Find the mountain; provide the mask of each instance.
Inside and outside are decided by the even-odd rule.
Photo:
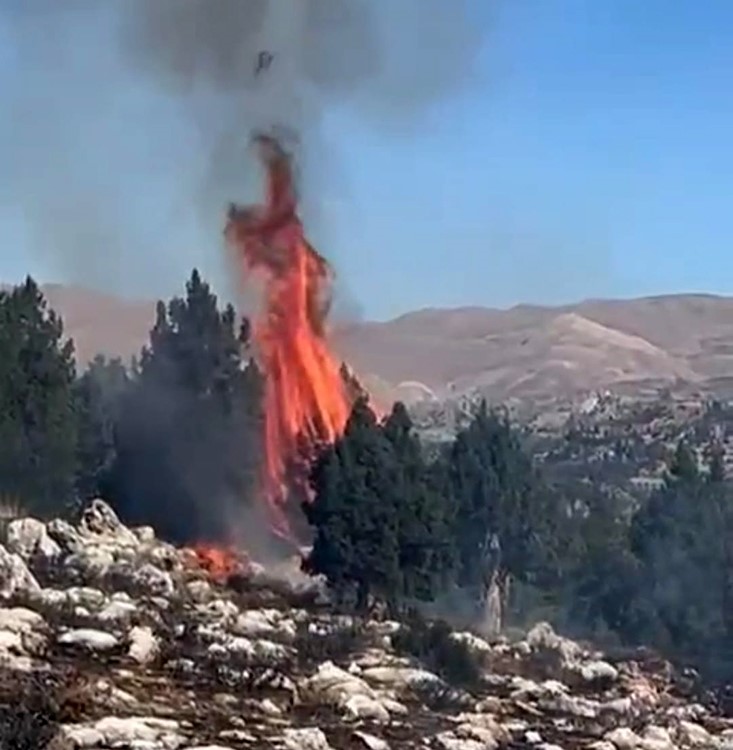
[[[715,391],[733,385],[733,298],[696,294],[682,294],[626,300],[591,300],[560,307],[521,305],[505,310],[477,307],[419,310],[385,322],[360,322],[341,327],[334,332],[334,346],[376,392],[410,398],[457,393],[478,388],[494,399],[558,396],[611,387],[630,389],[666,385]],[[75,340],[80,367],[98,353],[128,358],[140,351],[153,320],[155,302],[148,300],[126,300],[79,287],[52,285],[43,287],[50,304],[62,315],[67,333]]]

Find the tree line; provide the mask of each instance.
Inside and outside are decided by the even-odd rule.
[[[570,632],[609,639],[622,644],[648,643],[725,679],[733,673],[733,495],[724,479],[720,453],[711,454],[709,471],[701,472],[689,448],[681,442],[671,459],[664,487],[637,506],[619,488],[586,478],[548,479],[535,468],[519,431],[503,416],[481,404],[469,423],[438,452],[425,450],[404,406],[396,403],[386,418],[378,419],[353,382],[354,406],[342,438],[320,451],[311,469],[312,501],[301,506],[314,543],[304,564],[310,572],[324,575],[338,600],[360,609],[377,602],[396,612],[438,600],[464,601],[477,613],[486,607],[488,594],[500,597],[505,625],[543,616]],[[41,518],[69,511],[92,495],[108,498],[128,523],[148,523],[173,541],[190,541],[192,534],[219,540],[233,518],[250,518],[257,488],[262,378],[252,356],[248,323],[238,320],[231,306],[221,307],[208,285],[193,271],[182,297],[159,303],[147,346],[132,364],[97,357],[82,373],[77,373],[72,343],[64,340],[62,324],[32,279],[0,294],[0,499]]]

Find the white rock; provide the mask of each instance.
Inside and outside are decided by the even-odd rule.
[[[112,623],[116,624],[128,621],[137,611],[137,606],[130,601],[116,600],[112,600],[101,610],[97,613],[96,618],[103,623]]]
[[[80,548],[65,559],[65,566],[71,575],[85,582],[94,582],[103,578],[114,563],[114,554],[106,548],[94,545],[88,545]]]
[[[154,529],[149,526],[142,526],[131,529],[132,533],[136,536],[139,541],[143,543],[150,543],[154,542],[156,538]]]
[[[588,682],[605,681],[616,681],[618,678],[618,671],[613,665],[601,660],[594,660],[583,664],[579,668],[579,672],[583,679]]]
[[[289,729],[285,729],[283,737],[283,744],[286,750],[332,750],[322,729],[313,727],[314,728]]]
[[[94,748],[102,746],[105,742],[105,738],[103,734],[92,726],[74,725],[64,725],[61,729],[61,736],[70,744],[75,748]]]
[[[379,722],[387,723],[390,719],[390,712],[377,700],[367,695],[357,694],[350,697],[345,703],[343,707],[347,716],[354,719],[358,719],[362,720],[369,719]]]
[[[61,553],[61,548],[54,540],[49,537],[45,524],[36,518],[24,518],[12,521],[7,527],[6,538],[6,544],[9,551],[17,554],[26,561],[37,555],[50,560],[58,557]]]
[[[389,750],[389,745],[385,740],[358,730],[353,732],[353,737],[362,744],[368,750]]]
[[[141,589],[151,596],[159,596],[168,597],[172,595],[175,589],[172,578],[169,573],[162,570],[151,564],[144,564],[133,573],[133,581],[136,587]]]
[[[468,632],[453,632],[450,637],[453,640],[463,644],[468,648],[470,652],[476,656],[486,655],[492,653],[492,648],[488,642],[472,633]]]
[[[90,587],[72,587],[65,590],[66,599],[68,603],[74,606],[81,606],[90,611],[95,611],[102,607],[106,602],[106,597],[104,593],[98,589]]]
[[[79,551],[83,545],[81,537],[78,531],[69,523],[61,519],[55,519],[46,524],[46,531],[50,538],[59,546],[63,553],[70,554]]]
[[[90,724],[76,725],[65,725],[62,729],[62,736],[78,748],[110,746],[112,747],[159,748],[170,750],[181,747],[185,741],[179,733],[178,721],[151,717],[131,717],[127,718],[107,717]]]
[[[433,673],[426,670],[409,667],[389,666],[373,667],[362,670],[362,676],[368,681],[383,685],[387,685],[396,689],[412,687],[417,687],[427,684],[439,684],[441,681],[439,677]]]
[[[186,589],[192,600],[197,603],[203,603],[209,600],[213,595],[213,591],[211,585],[206,580],[194,580],[186,583]]]
[[[308,696],[315,701],[341,708],[354,696],[360,695],[375,699],[377,694],[364,680],[338,667],[328,660],[319,666],[316,673],[303,682],[301,686],[303,694]]]
[[[130,644],[128,654],[130,658],[140,664],[148,664],[152,662],[157,658],[160,649],[158,640],[149,627],[133,627],[129,634]]]
[[[16,596],[30,596],[39,591],[41,588],[23,560],[19,555],[8,552],[4,546],[0,545],[0,599],[6,599]]]
[[[578,659],[582,654],[582,650],[580,646],[572,640],[564,638],[556,633],[548,622],[540,622],[531,629],[527,635],[526,642],[532,649],[537,650],[555,651],[560,655],[565,662],[572,662]]]
[[[58,637],[58,643],[62,645],[82,647],[92,651],[107,651],[113,649],[119,645],[119,641],[117,637],[104,631],[88,628],[70,630]]]
[[[490,746],[488,747],[482,741],[468,738],[459,738],[452,732],[443,732],[435,736],[435,741],[438,747],[444,750],[493,750]]]
[[[95,499],[83,511],[79,528],[82,535],[94,538],[95,537],[108,538],[118,545],[139,546],[139,540],[133,532],[122,524],[114,511],[107,503],[100,499]]]
[[[0,609],[0,632],[16,636],[21,642],[22,652],[36,655],[41,653],[47,642],[46,633],[46,624],[42,616],[30,610],[23,608]]]
[[[644,730],[642,737],[642,750],[676,750],[677,747],[673,741],[667,729],[662,727],[651,725]]]
[[[694,748],[711,748],[714,744],[712,737],[708,731],[698,724],[688,721],[680,721],[678,728],[678,738],[682,744]]]
[[[642,740],[635,732],[628,728],[624,727],[619,727],[607,733],[604,738],[612,744],[618,750],[640,750]]]

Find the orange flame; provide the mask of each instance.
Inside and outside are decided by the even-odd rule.
[[[326,336],[325,324],[329,309],[332,271],[328,263],[307,241],[297,210],[297,197],[293,180],[291,159],[276,139],[259,135],[255,140],[266,171],[267,187],[266,204],[255,207],[231,206],[225,234],[242,265],[245,276],[255,272],[263,279],[264,295],[261,313],[253,323],[253,336],[265,375],[264,456],[263,490],[275,532],[287,538],[291,532],[283,509],[286,500],[285,477],[291,463],[297,460],[305,444],[306,452],[322,442],[332,442],[341,434],[349,414],[350,406],[337,358],[330,351]]]
[[[246,575],[250,569],[249,558],[242,552],[233,548],[200,544],[193,547],[191,551],[194,557],[191,561],[192,566],[204,570],[213,581],[224,585],[233,575]]]

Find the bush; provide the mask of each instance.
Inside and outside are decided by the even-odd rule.
[[[353,654],[363,648],[366,636],[362,622],[354,621],[341,627],[328,626],[323,632],[312,632],[305,623],[298,627],[294,645],[301,665],[309,666],[329,661],[337,662],[349,660]]]
[[[451,685],[463,688],[474,688],[481,680],[481,666],[477,658],[466,644],[452,637],[452,628],[444,621],[429,622],[414,613],[393,638],[393,644],[397,652],[413,656]]]
[[[47,676],[28,676],[6,671],[0,678],[0,750],[41,750],[49,745],[57,733],[61,714],[60,686],[58,682]]]

